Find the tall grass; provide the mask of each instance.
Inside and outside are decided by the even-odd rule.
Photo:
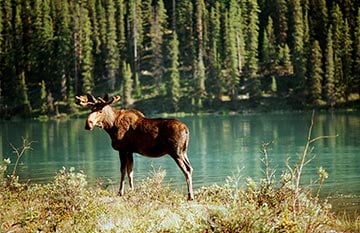
[[[258,181],[250,178],[243,179],[241,172],[227,178],[223,185],[216,184],[195,190],[195,201],[186,201],[185,193],[171,188],[163,180],[167,173],[163,170],[155,170],[132,191],[120,197],[115,194],[113,185],[92,187],[87,184],[85,174],[72,168],[68,169],[62,168],[57,174],[52,181],[47,184],[35,184],[19,183],[17,179],[7,182],[12,176],[6,176],[5,172],[10,162],[7,158],[0,166],[0,232],[359,232],[360,218],[351,221],[346,218],[338,219],[332,212],[331,206],[324,200],[319,200],[319,193],[327,175],[326,170],[318,168],[319,178],[318,186],[313,190],[308,186],[302,186],[300,180],[303,169],[311,160],[309,147],[317,140],[328,137],[316,137],[312,140],[312,122],[304,150],[298,161],[292,165],[288,162],[288,169],[284,171],[279,179],[275,179],[275,171],[271,166],[271,157],[267,150],[272,143],[265,143],[261,149],[264,177]]]

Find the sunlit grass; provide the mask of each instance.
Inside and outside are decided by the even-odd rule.
[[[307,189],[300,191],[299,195],[295,195],[294,184],[283,179],[277,184],[273,183],[269,185],[264,178],[258,182],[246,178],[246,187],[240,187],[241,177],[237,176],[229,177],[223,185],[213,185],[195,190],[195,201],[186,201],[186,195],[164,183],[165,171],[161,170],[155,171],[140,183],[137,188],[121,197],[112,192],[113,187],[105,188],[88,186],[85,174],[76,171],[72,168],[68,169],[62,168],[51,183],[45,184],[21,184],[17,182],[9,183],[3,182],[0,188],[0,232],[33,232],[37,231],[50,232],[56,231],[61,232],[344,232],[357,232],[359,228],[359,219],[352,220],[346,217],[337,218],[331,211],[331,206],[325,201],[319,201],[311,196]],[[294,197],[298,198],[295,211],[292,206]],[[2,167],[6,166],[5,162]]]

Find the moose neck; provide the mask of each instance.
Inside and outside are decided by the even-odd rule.
[[[103,120],[103,127],[106,131],[110,130],[113,126],[115,121],[116,115],[113,108],[112,107],[108,105],[103,108],[104,117]]]

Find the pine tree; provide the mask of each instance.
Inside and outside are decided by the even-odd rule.
[[[292,62],[294,70],[294,75],[296,82],[297,91],[303,90],[305,82],[306,66],[305,54],[304,49],[304,42],[305,38],[304,33],[304,29],[302,8],[299,0],[294,0],[292,3],[292,10],[293,30],[292,41],[293,45],[292,54]]]
[[[261,96],[260,81],[257,74],[258,68],[258,48],[259,26],[259,20],[258,16],[259,12],[259,7],[256,0],[247,0],[246,5],[246,13],[248,17],[248,21],[246,22],[247,26],[245,34],[245,46],[246,50],[245,67],[245,75],[249,78],[251,85],[251,90],[250,95],[256,98]]]
[[[32,110],[28,94],[28,89],[25,76],[25,72],[23,71],[19,74],[18,81],[18,92],[17,90],[19,102],[21,105],[23,109],[22,108],[22,112],[25,116],[29,116]]]
[[[204,4],[203,0],[197,0],[196,3],[196,20],[197,36],[197,40],[198,56],[195,66],[194,64],[195,70],[194,74],[195,86],[195,105],[197,108],[201,108],[203,104],[202,103],[203,99],[206,94],[205,83],[206,78],[205,75],[204,52],[204,24],[203,20],[204,8]]]
[[[354,81],[352,75],[352,62],[353,64],[352,55],[353,49],[352,44],[352,40],[351,38],[349,25],[347,19],[345,19],[345,23],[344,23],[342,40],[341,42],[342,52],[343,76],[344,97],[347,101],[352,90],[354,83]]]
[[[343,98],[344,94],[343,80],[344,80],[343,68],[342,59],[342,47],[341,42],[343,34],[342,35],[344,25],[343,16],[343,15],[340,8],[336,3],[333,8],[331,12],[331,19],[332,17],[331,23],[333,39],[334,61],[334,68],[335,66],[334,72],[335,82],[334,80],[335,90],[335,96],[336,102],[337,102]]]
[[[88,14],[88,10],[84,7],[81,7],[80,12],[82,18],[81,21],[82,22],[81,29],[81,55],[80,59],[81,63],[82,87],[82,92],[85,93],[91,93],[93,89],[94,85],[93,70],[94,61],[93,63],[93,42],[91,39],[92,29],[90,19]]]
[[[115,17],[115,5],[113,0],[106,0],[106,6],[107,24],[106,33],[107,37],[106,46],[106,56],[105,65],[106,63],[107,76],[109,80],[109,84],[110,90],[114,91],[116,86],[116,78],[119,67],[119,54],[117,38],[117,33]]]
[[[54,60],[57,73],[56,77],[60,80],[61,92],[61,99],[64,101],[68,100],[69,90],[73,60],[72,59],[73,55],[72,46],[72,34],[70,26],[70,18],[69,5],[67,1],[61,1],[58,7],[57,15],[54,24],[57,29],[54,33],[54,51],[58,58]]]
[[[274,28],[276,35],[277,41],[280,46],[285,46],[288,36],[288,19],[287,21],[288,7],[286,1],[287,0],[276,0],[276,9],[274,17]]]
[[[152,60],[151,64],[152,70],[152,75],[154,79],[155,89],[158,95],[163,95],[166,91],[162,78],[164,72],[163,51],[163,37],[165,29],[166,19],[166,10],[164,4],[162,0],[158,0],[154,7],[154,11],[152,15],[151,28],[151,38]]]
[[[47,113],[47,98],[46,85],[44,80],[42,80],[41,85],[40,97],[41,103],[40,111],[42,115],[46,115]]]
[[[123,75],[122,90],[122,95],[124,99],[124,103],[125,107],[129,107],[133,102],[132,95],[132,89],[133,91],[132,84],[132,73],[130,64],[129,64],[125,61],[123,61],[123,72],[122,77]]]
[[[326,42],[327,41],[326,49],[325,54],[325,72],[324,76],[325,80],[324,95],[325,100],[329,106],[334,106],[335,104],[335,87],[334,82],[335,84],[334,75],[335,70],[334,63],[334,57],[332,35],[332,27],[331,25],[328,31]]]
[[[209,61],[209,73],[207,85],[206,89],[218,99],[220,99],[221,95],[224,90],[224,82],[221,78],[220,74],[221,70],[221,51],[222,47],[221,40],[221,20],[220,3],[216,2],[214,7],[211,7],[210,13],[209,24],[209,34],[210,32],[209,41],[209,49],[208,53]]]
[[[355,91],[357,90],[358,94],[360,94],[360,9],[359,7],[357,14],[354,40],[354,82],[353,86]]]
[[[225,17],[225,38],[224,43],[225,51],[224,68],[220,77],[223,79],[226,85],[225,88],[230,96],[231,100],[235,101],[238,95],[238,91],[237,86],[239,85],[240,77],[240,73],[242,72],[243,64],[242,60],[246,59],[244,55],[244,40],[242,36],[243,32],[242,22],[240,21],[242,12],[240,7],[236,0],[231,0],[229,6],[229,8]]]
[[[178,41],[176,32],[174,30],[173,34],[171,42],[170,40],[169,49],[169,53],[171,65],[168,72],[169,72],[168,96],[170,97],[170,102],[172,106],[174,111],[177,112],[179,109],[179,103],[181,95],[179,64],[178,58],[179,60],[179,43]]]
[[[322,66],[322,54],[320,46],[318,41],[316,39],[313,43],[311,50],[311,55],[309,59],[309,78],[308,76],[309,84],[309,99],[310,103],[316,106],[320,105],[323,102],[321,101],[322,95],[322,77],[323,73]]]
[[[142,49],[144,47],[150,47],[150,45],[145,44],[144,39],[144,34],[150,34],[149,30],[145,32],[146,23],[148,23],[149,19],[149,15],[145,13],[141,7],[142,4],[146,5],[145,10],[149,11],[153,8],[149,5],[149,1],[133,0],[135,1],[128,1],[126,9],[127,9],[126,25],[127,37],[128,44],[127,47],[127,54],[128,60],[133,68],[135,91],[136,97],[141,96],[141,90],[139,77],[140,75],[141,56],[139,55],[143,52]]]
[[[273,67],[275,64],[277,56],[276,51],[276,44],[274,30],[273,25],[273,21],[271,17],[268,17],[268,22],[263,34],[262,51],[262,64],[269,69],[273,69]]]

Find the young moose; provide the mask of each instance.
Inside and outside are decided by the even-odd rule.
[[[168,153],[173,158],[184,174],[186,179],[188,192],[188,199],[192,200],[194,196],[192,188],[192,167],[187,156],[187,150],[189,139],[189,130],[185,124],[175,119],[151,119],[147,118],[140,112],[134,109],[126,110],[112,108],[110,105],[120,100],[120,96],[115,96],[110,100],[106,97],[97,99],[93,96],[88,94],[84,96],[76,96],[76,103],[81,106],[89,106],[93,109],[86,120],[85,129],[91,130],[96,126],[104,129],[109,135],[111,139],[113,148],[119,152],[121,177],[119,194],[124,195],[124,190],[125,176],[127,171],[130,187],[133,190],[133,153],[138,153],[145,156],[154,157],[160,157]]]

